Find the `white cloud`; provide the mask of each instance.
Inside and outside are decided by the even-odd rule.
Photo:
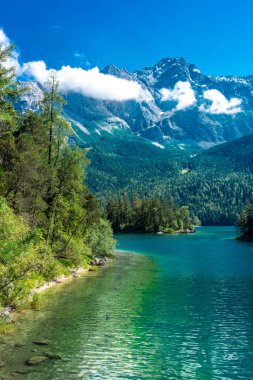
[[[42,84],[46,82],[51,72],[55,72],[57,79],[59,82],[61,87],[61,91],[66,93],[71,92],[75,92],[93,98],[111,101],[124,101],[133,99],[141,101],[152,101],[153,98],[149,91],[142,88],[140,84],[135,81],[131,81],[115,77],[111,75],[100,73],[97,67],[87,70],[78,67],[62,66],[60,70],[47,69],[46,64],[43,60],[24,63],[21,67],[19,63],[19,54],[14,50],[12,57],[6,61],[5,66],[8,67],[14,66],[18,76],[23,75],[35,79]],[[4,47],[11,45],[9,39],[2,29],[0,29],[0,44]],[[82,54],[76,52],[76,58],[82,58]]]
[[[24,63],[22,69],[22,74],[26,74],[27,76],[35,78],[37,81],[43,84],[47,81],[48,77],[49,77],[50,71],[48,71],[46,65],[44,61],[34,61],[32,62]]]
[[[160,92],[162,96],[162,101],[166,101],[173,100],[177,102],[177,104],[175,110],[179,111],[191,106],[195,104],[196,100],[195,93],[191,86],[192,85],[188,82],[184,82],[180,81],[175,84],[173,91],[166,88],[161,88]]]
[[[75,68],[68,66],[62,66],[60,70],[48,70],[44,61],[37,61],[33,62],[24,63],[22,72],[26,75],[34,78],[44,85],[51,71],[54,71],[61,87],[61,91],[66,93],[71,92],[79,93],[85,96],[110,101],[123,101],[133,99],[147,101],[152,100],[152,96],[148,91],[143,89],[140,84],[134,81],[130,81],[101,73],[97,67],[89,70],[85,70],[81,68]]]
[[[8,58],[4,64],[5,67],[8,68],[14,67],[17,74],[20,70],[19,58],[19,54],[15,51],[13,51],[12,56],[13,57]],[[0,29],[0,45],[4,48],[8,47],[11,43],[10,40],[2,29]]]
[[[207,106],[203,105],[203,104],[199,107],[200,111],[203,111],[207,113],[214,114],[222,114],[233,115],[243,111],[242,110],[240,106],[242,102],[242,100],[238,98],[232,98],[229,100],[219,91],[215,89],[211,89],[204,92],[204,99],[208,100],[212,103],[211,104]]]
[[[3,29],[0,29],[0,44],[4,46],[2,47],[5,47],[9,45],[10,44],[10,40],[9,39],[4,32]]]

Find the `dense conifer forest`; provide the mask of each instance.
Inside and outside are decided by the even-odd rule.
[[[136,194],[131,201],[127,196],[120,198],[113,198],[109,200],[106,207],[107,217],[111,221],[112,227],[115,232],[131,232],[154,233],[160,232],[167,233],[172,233],[176,232],[180,233],[189,232],[194,232],[194,227],[200,224],[199,218],[190,215],[189,206],[183,206],[179,208],[176,206],[172,197],[168,201],[165,197],[161,202],[159,199],[149,198],[140,199]]]
[[[160,149],[143,140],[142,144],[133,139],[112,136],[102,137],[98,142],[93,143],[93,148],[88,153],[88,157],[92,160],[87,172],[86,183],[103,203],[114,196],[122,197],[126,193],[132,198],[136,192],[141,198],[148,197],[159,199],[173,197],[177,205],[181,206],[188,205],[192,213],[200,219],[203,225],[235,225],[247,199],[253,201],[253,194],[252,190],[253,178],[252,160],[253,152],[253,146],[252,135],[246,136],[238,140],[217,146],[205,151],[190,148],[185,146],[183,150],[171,143],[167,149]]]
[[[247,200],[245,207],[240,215],[239,219],[238,220],[238,226],[241,232],[241,234],[239,238],[239,240],[243,240],[252,242],[253,240],[253,209],[252,204],[248,201]]]

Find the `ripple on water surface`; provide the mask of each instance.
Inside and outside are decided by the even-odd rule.
[[[0,371],[7,380],[17,368],[21,368],[25,359],[32,354],[31,350],[35,348],[40,352],[46,348],[35,347],[31,342],[36,339],[48,339],[53,342],[47,350],[63,354],[63,361],[48,361],[33,369],[25,378],[30,380],[105,379],[150,379],[154,380],[171,379],[225,379],[253,379],[253,246],[240,244],[230,239],[235,233],[231,230],[216,234],[207,230],[198,235],[172,238],[156,236],[142,237],[142,244],[139,236],[119,237],[120,248],[142,251],[144,255],[120,253],[114,263],[108,267],[54,291],[46,307],[39,313],[29,311],[21,319],[13,336],[3,338],[0,351],[7,366]],[[14,342],[25,343],[24,347],[14,348]],[[205,256],[207,268],[202,272]],[[186,271],[185,261],[192,263]],[[203,261],[199,266],[197,260]],[[205,240],[206,247],[202,247]]]

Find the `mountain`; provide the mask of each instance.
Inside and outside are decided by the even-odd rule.
[[[253,132],[253,76],[241,77],[225,76],[221,77],[203,75],[196,66],[181,58],[165,58],[154,65],[131,73],[124,69],[109,65],[101,71],[105,74],[109,74],[119,78],[137,82],[142,86],[143,90],[148,92],[152,95],[150,99],[130,100],[121,102],[100,100],[86,97],[77,93],[70,93],[66,95],[67,104],[64,109],[65,115],[75,126],[77,131],[85,132],[85,140],[97,138],[105,133],[112,133],[116,130],[126,132],[166,145],[167,141],[176,140],[205,148],[224,142],[233,140]],[[41,88],[33,81],[31,93],[35,92],[36,98]]]
[[[223,142],[232,140],[249,133],[253,132],[253,115],[252,111],[253,101],[253,76],[245,77],[217,77],[205,76],[193,65],[182,58],[176,59],[165,58],[155,65],[132,73],[128,72],[124,69],[119,69],[111,65],[106,67],[102,72],[121,78],[136,81],[146,90],[152,94],[153,99],[147,102],[143,101],[108,102],[85,98],[75,94],[69,94],[67,98],[68,104],[65,110],[67,115],[85,125],[90,129],[94,128],[103,129],[126,129],[138,136],[162,143],[172,140],[186,141],[204,148]],[[193,105],[182,109],[176,109],[176,101],[172,99],[162,102],[161,90],[163,89],[180,93],[174,93],[174,98],[179,97],[182,90],[174,90],[176,85],[181,82],[189,84],[190,88],[194,93],[196,101]],[[211,112],[207,112],[211,102],[207,99],[203,99],[204,93],[217,91],[213,95],[226,97],[216,100],[219,108]],[[232,113],[229,103],[232,98],[241,100],[240,112]],[[189,87],[181,96],[188,98]]]

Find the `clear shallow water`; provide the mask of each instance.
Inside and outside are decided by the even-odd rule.
[[[154,380],[167,379],[223,379],[253,379],[253,245],[233,240],[235,233],[234,228],[224,227],[200,228],[198,234],[175,236],[153,235],[117,235],[118,249],[131,252],[127,254],[120,252],[112,265],[96,273],[90,273],[85,277],[53,291],[49,298],[47,306],[40,312],[27,311],[17,324],[15,335],[0,339],[0,358],[6,361],[6,367],[0,371],[0,378],[13,379],[15,370],[23,367],[23,362],[27,357],[39,354],[30,352],[35,348],[40,352],[46,349],[35,347],[31,342],[36,339],[50,339],[53,343],[45,350],[62,354],[64,361],[48,361],[33,369],[31,374],[25,375],[26,379],[60,380],[71,379],[150,379]],[[24,347],[18,348],[13,345],[18,342],[24,343]],[[17,379],[25,377],[22,375],[15,375]]]

